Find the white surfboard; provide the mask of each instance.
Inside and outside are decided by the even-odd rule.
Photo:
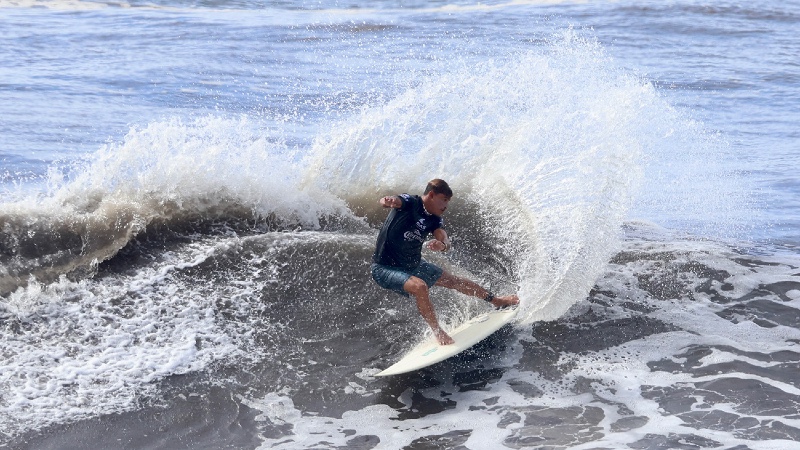
[[[416,346],[399,361],[375,376],[387,376],[401,374],[421,369],[451,357],[475,345],[511,321],[517,312],[517,308],[508,308],[504,309],[496,309],[472,318],[449,333],[456,343],[444,346],[438,344],[435,337]]]

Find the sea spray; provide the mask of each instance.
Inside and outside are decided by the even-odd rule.
[[[524,322],[556,318],[586,295],[619,245],[621,228],[640,180],[643,156],[665,136],[660,122],[670,108],[648,82],[619,68],[597,43],[569,30],[542,49],[514,53],[478,64],[455,63],[455,67],[427,78],[383,106],[365,109],[357,118],[339,124],[315,142],[308,173],[326,189],[343,198],[354,197],[353,192],[377,195],[393,190],[420,191],[429,178],[442,177],[481,215],[456,233],[484,233],[475,226],[488,227],[487,237],[498,252],[512,260],[511,276],[520,282]]]

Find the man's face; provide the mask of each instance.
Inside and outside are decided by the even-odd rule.
[[[438,194],[430,192],[423,197],[423,203],[427,211],[432,214],[439,216],[441,216],[447,208],[451,199],[452,198],[443,194]]]

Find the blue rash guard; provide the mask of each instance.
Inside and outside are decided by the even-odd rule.
[[[441,217],[429,213],[424,209],[421,197],[407,194],[401,194],[402,207],[392,209],[380,230],[372,262],[382,265],[406,269],[414,269],[420,264],[422,246],[428,235],[437,229],[443,227],[443,221]]]

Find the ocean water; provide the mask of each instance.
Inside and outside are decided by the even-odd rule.
[[[800,4],[796,1],[398,1],[182,1],[4,0],[0,2],[0,449],[118,448],[389,449],[800,449],[800,187],[795,168],[800,164]],[[465,354],[415,373],[383,379],[373,376],[431,334],[411,302],[374,286],[368,270],[377,230],[386,214],[376,202],[382,195],[419,191],[431,177],[445,178],[456,192],[445,219],[455,250],[425,257],[502,293],[517,292],[521,298],[519,320]],[[435,288],[432,297],[441,321],[450,328],[487,309],[481,301]]]

